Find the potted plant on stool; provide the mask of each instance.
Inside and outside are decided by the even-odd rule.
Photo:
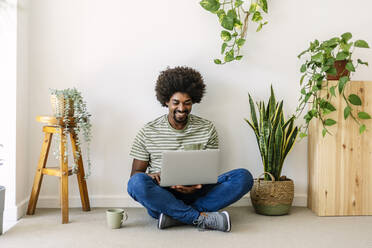
[[[255,105],[251,96],[249,94],[249,101],[251,113],[251,120],[245,119],[254,132],[256,137],[264,168],[264,172],[259,178],[255,179],[253,187],[250,193],[252,204],[257,214],[267,215],[281,215],[288,214],[294,198],[294,185],[292,180],[281,175],[283,164],[286,157],[291,150],[296,141],[298,133],[298,127],[294,126],[295,117],[293,116],[287,120],[284,119],[283,106],[283,101],[277,103],[275,97],[274,92],[271,85],[271,96],[267,105],[262,101],[257,104],[259,114],[259,118],[257,118]],[[263,179],[260,178],[264,175]]]
[[[52,108],[54,116],[58,119],[62,119],[65,126],[64,131],[66,136],[68,136],[69,131],[73,130],[76,135],[76,144],[78,147],[77,156],[74,161],[73,171],[77,173],[77,161],[79,160],[82,142],[84,142],[87,144],[86,149],[86,153],[88,166],[88,170],[85,176],[88,177],[91,173],[90,148],[90,143],[92,135],[91,130],[92,124],[91,126],[90,120],[91,114],[87,110],[86,102],[83,99],[81,92],[74,88],[72,89],[68,88],[68,89],[61,90],[51,89],[51,98]],[[59,150],[58,141],[54,147],[53,152],[57,159],[58,159]],[[68,148],[67,144],[65,144],[65,158],[67,158]],[[83,135],[83,139],[80,139],[79,135]],[[73,125],[71,124],[71,120],[73,120]]]

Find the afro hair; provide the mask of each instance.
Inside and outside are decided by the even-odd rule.
[[[166,104],[170,99],[176,92],[186,93],[192,98],[192,103],[200,103],[205,91],[206,85],[205,87],[204,81],[200,73],[192,68],[186,67],[181,67],[169,68],[161,72],[157,80],[155,89],[156,93],[156,97],[162,106],[167,106]]]

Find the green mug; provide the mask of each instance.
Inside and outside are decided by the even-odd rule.
[[[120,228],[124,221],[125,222],[127,220],[128,216],[125,210],[123,209],[117,208],[115,209],[109,209],[106,211],[107,223],[108,227],[109,227],[112,229],[116,229]]]

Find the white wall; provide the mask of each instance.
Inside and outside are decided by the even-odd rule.
[[[93,132],[92,153],[93,171],[88,183],[90,199],[93,206],[133,205],[126,192],[126,183],[129,177],[131,161],[128,155],[134,136],[142,125],[167,111],[155,100],[154,85],[159,72],[169,66],[186,65],[198,69],[204,76],[207,87],[207,93],[201,104],[194,106],[194,113],[212,120],[215,124],[219,133],[223,159],[223,171],[241,167],[248,168],[256,177],[263,171],[254,134],[242,119],[249,116],[247,93],[251,93],[256,100],[266,100],[269,94],[269,87],[272,83],[278,97],[285,99],[285,111],[289,114],[295,111],[299,94],[300,61],[296,57],[315,38],[322,40],[350,31],[356,39],[366,39],[372,46],[372,35],[370,31],[372,2],[357,0],[352,3],[346,0],[312,1],[269,1],[268,25],[259,33],[254,33],[255,27],[251,26],[243,52],[245,56],[242,61],[221,66],[214,65],[212,61],[219,53],[221,43],[219,37],[220,28],[216,17],[202,9],[197,1],[178,1],[64,0],[35,0],[31,2],[29,57],[30,90],[29,135],[29,161],[32,168],[28,176],[30,189],[42,142],[41,124],[35,122],[35,115],[51,114],[48,88],[61,88],[76,87],[82,91],[93,117]],[[307,140],[297,144],[286,161],[283,172],[295,181],[296,205],[306,204],[307,184]],[[55,178],[45,176],[38,206],[58,206],[58,184]],[[71,206],[79,206],[78,189],[75,178],[70,177]],[[370,69],[360,68],[353,78],[371,80],[372,74]],[[356,57],[372,62],[372,50],[355,51]]]
[[[29,174],[28,149],[29,145],[28,138],[28,115],[29,111],[28,106],[28,35],[28,0],[8,0],[6,5],[2,2],[3,8],[0,9],[0,83],[0,113],[1,117],[0,126],[0,142],[4,147],[1,153],[4,157],[4,164],[0,169],[0,185],[6,186],[6,194],[5,215],[4,219],[9,220],[13,220],[17,219],[23,215],[25,210],[26,202],[29,192]]]

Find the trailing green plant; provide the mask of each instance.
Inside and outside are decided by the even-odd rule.
[[[302,130],[300,136],[301,138],[307,136],[308,125],[313,118],[318,118],[321,122],[323,126],[322,133],[323,137],[328,133],[330,133],[327,127],[334,125],[338,122],[331,118],[327,118],[328,114],[336,110],[335,106],[331,104],[330,99],[339,95],[345,101],[346,105],[344,109],[344,117],[345,121],[349,116],[359,125],[359,132],[362,133],[366,130],[366,126],[360,121],[366,119],[372,118],[368,113],[359,111],[356,116],[353,112],[353,106],[361,106],[362,102],[359,96],[355,94],[345,95],[345,86],[350,82],[350,73],[353,73],[359,65],[364,65],[368,66],[368,63],[358,58],[356,62],[352,59],[352,55],[355,48],[369,48],[368,42],[361,40],[351,41],[352,34],[348,32],[343,34],[339,37],[335,37],[320,43],[317,39],[310,43],[310,47],[298,55],[298,59],[306,55],[306,60],[301,66],[300,71],[302,74],[300,81],[301,89],[301,96],[299,100],[299,105],[297,109],[297,117],[302,113],[307,104],[311,106],[304,117],[306,124]],[[346,65],[345,70],[338,73],[334,63],[339,63],[343,60]],[[330,84],[327,75],[334,76],[338,74],[341,75],[336,84]],[[323,90],[327,91],[321,94]]]
[[[212,13],[217,15],[219,21],[223,29],[220,34],[222,41],[221,52],[224,56],[223,60],[219,59],[214,59],[214,64],[224,64],[236,60],[241,60],[243,56],[240,54],[240,50],[245,43],[249,20],[249,16],[252,22],[258,23],[257,32],[261,30],[263,26],[267,24],[267,21],[263,21],[262,14],[268,12],[267,0],[255,0],[247,1],[249,4],[249,9],[247,10],[243,8],[244,0],[203,0],[199,2],[203,8]]]
[[[294,146],[298,133],[298,127],[294,125],[295,117],[294,115],[287,120],[285,120],[283,110],[283,100],[277,103],[272,86],[271,87],[271,95],[266,106],[264,100],[256,103],[259,116],[256,115],[256,108],[250,93],[249,96],[249,101],[251,117],[251,120],[245,119],[254,132],[260,152],[264,168],[264,172],[269,172],[274,176],[276,180],[279,180],[285,158]],[[265,180],[270,180],[266,174],[265,176]]]
[[[83,99],[81,93],[75,88],[71,89],[70,88],[61,90],[54,89],[50,89],[51,95],[55,95],[57,99],[63,99],[64,101],[62,109],[62,113],[57,109],[56,114],[55,112],[57,118],[62,118],[65,127],[63,130],[65,136],[68,137],[71,129],[75,135],[76,146],[77,146],[76,156],[73,161],[74,161],[73,170],[75,174],[77,171],[77,167],[78,161],[81,155],[81,146],[84,141],[86,144],[86,161],[88,165],[88,170],[85,177],[88,177],[91,173],[90,144],[92,136],[90,119],[91,115],[88,111],[86,103]],[[59,158],[59,143],[61,137],[57,134],[57,143],[53,152],[57,159]],[[64,157],[66,161],[68,158],[68,139],[64,139],[65,152]],[[71,122],[71,117],[73,118],[73,125]],[[69,116],[72,111],[73,115]],[[78,136],[82,135],[82,139]]]

